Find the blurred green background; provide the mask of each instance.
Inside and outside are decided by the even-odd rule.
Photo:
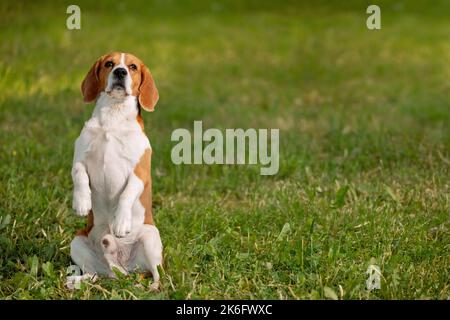
[[[450,295],[449,227],[450,105],[450,5],[448,1],[380,1],[382,30],[373,31],[366,29],[366,8],[372,1],[76,1],[81,9],[81,30],[66,30],[67,1],[3,1],[0,5],[0,213],[0,297],[18,299],[98,298],[153,299],[269,298],[274,299],[448,299]],[[131,52],[142,59],[151,69],[161,96],[155,112],[143,116],[153,149],[152,167],[155,217],[165,248],[165,271],[162,291],[153,294],[148,288],[148,279],[138,275],[116,280],[104,279],[71,292],[64,288],[66,267],[70,265],[69,245],[75,231],[85,223],[71,212],[71,166],[74,142],[94,107],[83,104],[79,85],[96,58],[111,51]],[[182,127],[192,130],[194,120],[203,120],[203,128],[280,128],[280,172],[274,176],[259,176],[259,166],[174,166],[170,159],[172,130]],[[383,275],[380,290],[366,291],[366,269],[372,263],[379,265]]]

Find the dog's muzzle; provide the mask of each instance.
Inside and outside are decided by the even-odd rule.
[[[118,68],[113,71],[113,73],[114,77],[119,80],[123,80],[127,75],[127,70],[124,68]]]
[[[113,79],[112,90],[121,90],[125,91],[125,79],[128,74],[126,69],[124,68],[118,68],[113,71]]]

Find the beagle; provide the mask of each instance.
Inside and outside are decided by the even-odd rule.
[[[81,90],[86,103],[95,102],[95,108],[91,117],[85,124],[75,144],[72,174],[74,187],[73,196],[73,208],[78,216],[87,216],[87,226],[77,233],[70,246],[70,254],[72,259],[85,274],[77,279],[70,279],[75,282],[97,274],[115,277],[113,267],[125,274],[138,269],[151,272],[154,280],[153,289],[159,288],[159,277],[157,266],[162,264],[162,245],[159,232],[154,223],[152,215],[151,180],[151,158],[152,150],[144,129],[141,110],[153,111],[158,100],[159,95],[150,71],[140,59],[128,53],[115,52],[101,57],[95,62],[82,83]]]

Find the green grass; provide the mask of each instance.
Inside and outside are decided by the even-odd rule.
[[[382,30],[369,32],[365,26],[367,1],[315,2],[285,1],[282,5],[271,1],[230,2],[209,4],[202,1],[111,2],[103,1],[77,1],[82,11],[82,30],[66,31],[66,3],[7,1],[1,2],[0,89],[0,298],[7,299],[185,299],[318,299],[336,296],[340,299],[450,299],[449,216],[450,196],[450,59],[448,1],[377,1],[382,11]],[[148,288],[149,280],[136,275],[116,280],[104,279],[71,292],[64,287],[66,269],[70,264],[69,245],[75,231],[85,224],[71,209],[72,184],[70,174],[74,142],[94,106],[82,104],[79,86],[96,57],[113,50],[133,52],[151,68],[161,95],[155,113],[143,115],[153,148],[153,180],[155,217],[164,245],[165,272],[160,293],[152,293]],[[193,120],[203,120],[203,128],[280,128],[280,172],[273,177],[259,176],[259,166],[174,166],[170,160],[172,130],[182,127],[192,130]],[[383,276],[380,290],[368,292],[365,287],[367,266],[372,262],[380,266]]]

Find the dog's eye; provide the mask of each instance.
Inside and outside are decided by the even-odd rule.
[[[129,64],[129,68],[132,70],[137,70],[137,66],[135,64],[131,64],[130,66]]]
[[[112,61],[108,61],[105,63],[105,67],[110,68],[114,66],[114,63]]]

